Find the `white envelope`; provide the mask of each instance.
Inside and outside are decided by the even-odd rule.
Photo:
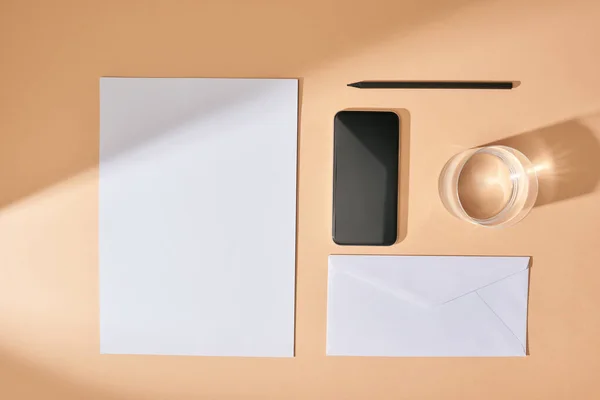
[[[530,257],[404,256],[334,255],[329,257],[327,324],[327,356],[526,356],[526,342],[529,268]]]

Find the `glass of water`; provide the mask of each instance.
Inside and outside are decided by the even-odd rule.
[[[493,145],[466,150],[454,156],[446,163],[439,177],[439,195],[446,209],[452,214],[460,219],[479,225],[487,227],[503,227],[515,224],[525,217],[533,207],[538,195],[538,181],[535,169],[531,162],[524,154],[510,147]]]

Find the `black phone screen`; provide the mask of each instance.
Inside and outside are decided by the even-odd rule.
[[[334,121],[334,169],[333,192],[333,241],[341,245],[393,245],[397,238],[399,143],[400,120],[396,113],[388,111],[341,111],[336,114]]]

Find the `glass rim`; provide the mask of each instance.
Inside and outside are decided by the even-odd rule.
[[[501,221],[506,214],[510,213],[512,208],[515,204],[519,187],[519,183],[516,177],[517,171],[512,164],[503,153],[496,149],[499,148],[506,150],[512,153],[517,153],[527,160],[529,160],[526,156],[517,150],[508,146],[496,145],[486,146],[470,149],[474,151],[462,161],[456,173],[458,177],[457,182],[454,189],[459,209],[465,219],[472,223],[486,227],[495,227],[502,226],[511,220]],[[458,190],[458,182],[465,166],[472,157],[481,153],[494,156],[501,160],[504,166],[506,166],[510,173],[511,189],[510,198],[499,212],[490,217],[481,219],[473,217],[464,209]],[[537,180],[537,172],[536,177]]]

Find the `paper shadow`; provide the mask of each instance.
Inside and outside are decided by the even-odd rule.
[[[600,178],[600,144],[594,132],[576,119],[568,121],[510,137],[487,144],[488,145],[502,145],[514,148],[520,151],[531,160],[537,172],[539,185],[538,197],[534,207],[537,207],[589,194],[597,189]]]
[[[303,78],[298,78],[298,110],[297,127],[296,170],[296,209],[295,232],[295,267],[294,282],[297,289],[298,282],[298,264],[299,248],[298,244],[300,216],[300,198],[299,194],[300,190],[300,166],[301,124],[302,108],[303,88],[304,82]],[[296,355],[297,345],[296,336],[297,338],[298,315],[297,311],[298,297],[298,290],[295,290],[294,295],[294,343],[293,354]]]
[[[196,88],[190,90],[186,85],[185,78],[178,80],[172,80],[169,87],[165,88],[160,83],[160,79],[147,81],[146,86],[140,86],[136,84],[137,78],[129,78],[120,85],[130,85],[132,93],[148,92],[146,96],[135,96],[132,101],[124,101],[121,107],[115,107],[110,110],[114,114],[124,114],[119,117],[128,122],[126,134],[111,138],[105,142],[100,136],[100,156],[102,161],[107,161],[138,147],[161,137],[175,134],[178,128],[202,120],[215,117],[224,112],[239,105],[260,97],[267,93],[269,89],[256,80],[232,79],[216,79],[204,81],[203,91]],[[172,91],[180,91],[178,96],[166,96],[168,100],[157,94],[164,94],[165,89],[168,93]],[[120,79],[117,77],[107,77],[107,81],[100,84],[110,84],[111,79]],[[160,112],[148,117],[148,112],[160,110]]]

